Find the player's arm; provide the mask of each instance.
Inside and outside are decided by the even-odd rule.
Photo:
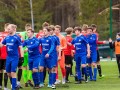
[[[86,37],[83,38],[83,39],[87,46],[87,57],[90,57],[90,46]],[[93,39],[93,41],[94,41],[94,40]]]
[[[21,55],[21,57],[24,57],[24,51],[22,46],[19,46]]]
[[[32,49],[38,46],[39,45],[39,41],[36,39],[34,43],[35,44],[29,45],[27,47],[28,49]]]
[[[60,46],[62,46],[61,49],[61,50],[66,49],[67,45],[67,43],[65,37],[62,38],[62,44],[64,44]]]
[[[0,47],[4,47],[2,46],[6,45],[6,38],[1,42],[0,43]]]
[[[58,60],[62,59],[61,58],[61,52],[60,45],[60,41],[58,37],[57,39],[57,48],[58,56]]]
[[[111,49],[114,49],[115,47],[115,43],[114,41],[113,43],[111,38],[109,38],[109,45]]]
[[[51,45],[50,49],[46,55],[45,56],[47,59],[49,56],[52,52],[54,48],[54,41],[52,39],[50,45],[51,43]]]

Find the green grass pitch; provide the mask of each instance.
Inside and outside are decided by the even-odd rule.
[[[100,80],[99,76],[96,82],[90,81],[87,83],[86,84],[83,80],[82,84],[77,85],[73,83],[75,82],[73,77],[69,77],[69,80],[72,82],[64,85],[61,84],[56,86],[56,89],[59,90],[120,90],[120,78],[118,78],[118,71],[116,62],[110,61],[111,60],[107,61],[101,62],[103,75],[105,75],[105,77],[101,79]],[[22,78],[21,83],[23,87],[24,88],[20,90],[34,90],[33,88],[29,87],[25,88],[24,85],[23,79]],[[41,90],[51,90],[51,88],[47,88],[47,86],[46,84],[45,87],[38,89]],[[47,85],[48,80],[48,74],[45,82]],[[61,79],[61,74],[60,72],[59,74],[59,79]],[[8,85],[8,88],[10,88],[10,82]],[[74,72],[74,68],[73,66],[73,70]],[[60,71],[60,70],[59,68],[59,73]]]

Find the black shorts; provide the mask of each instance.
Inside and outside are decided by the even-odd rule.
[[[20,59],[19,57],[18,68],[22,66],[23,63]]]
[[[5,70],[6,62],[6,60],[4,59],[0,59],[0,70]]]
[[[65,63],[66,65],[71,64],[72,65],[73,61],[72,63],[72,59],[73,59],[71,55],[65,55]]]
[[[97,61],[98,63],[100,61],[100,57],[98,49],[97,51]]]

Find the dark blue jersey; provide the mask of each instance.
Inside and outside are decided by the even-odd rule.
[[[28,50],[29,57],[33,57],[38,56],[40,55],[39,46],[39,40],[35,37],[31,38],[28,38],[28,39],[24,41],[23,46],[24,48],[25,46],[29,49]]]
[[[86,36],[89,44],[90,45],[90,49],[92,53],[93,52],[96,51],[97,47],[97,38],[96,34],[91,34]]]
[[[55,35],[50,37],[52,38],[51,39],[55,41],[53,41],[54,43],[54,47],[53,52],[57,52],[57,48],[56,50],[57,46],[61,45],[60,44],[60,41],[58,37]]]
[[[40,39],[39,38],[39,42],[42,48],[42,53],[43,55],[50,54],[53,52],[55,45],[54,44],[54,40],[52,40],[51,36],[47,36],[49,37],[44,37]]]
[[[75,46],[75,50],[76,54],[87,54],[87,46],[88,42],[85,36],[81,35],[80,36],[76,36],[72,41],[71,43]]]
[[[7,55],[10,56],[19,56],[19,54],[18,50],[19,46],[23,45],[22,44],[21,40],[19,36],[15,34],[16,35],[11,36],[9,35],[3,40],[2,44],[6,45],[7,49]]]

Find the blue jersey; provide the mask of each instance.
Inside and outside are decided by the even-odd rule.
[[[96,34],[91,34],[86,36],[89,44],[90,45],[90,49],[92,53],[93,52],[96,51],[97,47],[97,38]]]
[[[22,44],[21,40],[19,36],[15,34],[16,35],[11,36],[9,35],[3,40],[2,44],[6,45],[7,49],[7,55],[10,56],[19,56],[19,54],[18,50],[19,46],[23,45]]]
[[[33,57],[38,56],[40,55],[39,46],[39,40],[35,37],[31,38],[28,38],[28,39],[24,41],[23,46],[24,48],[25,46],[29,49],[28,50],[29,57]]]
[[[53,53],[57,53],[57,48],[56,50],[57,46],[61,45],[60,44],[60,41],[58,37],[55,35],[50,37],[52,38],[53,41],[54,39],[54,46]]]
[[[76,37],[72,40],[71,44],[72,43],[75,47],[75,50],[76,54],[87,54],[87,46],[88,42],[85,36],[81,35]]]
[[[51,36],[47,36],[49,37],[44,37],[39,40],[39,42],[42,48],[42,54],[44,55],[49,54],[49,55],[53,52],[55,45],[54,44],[54,40],[52,40]]]

